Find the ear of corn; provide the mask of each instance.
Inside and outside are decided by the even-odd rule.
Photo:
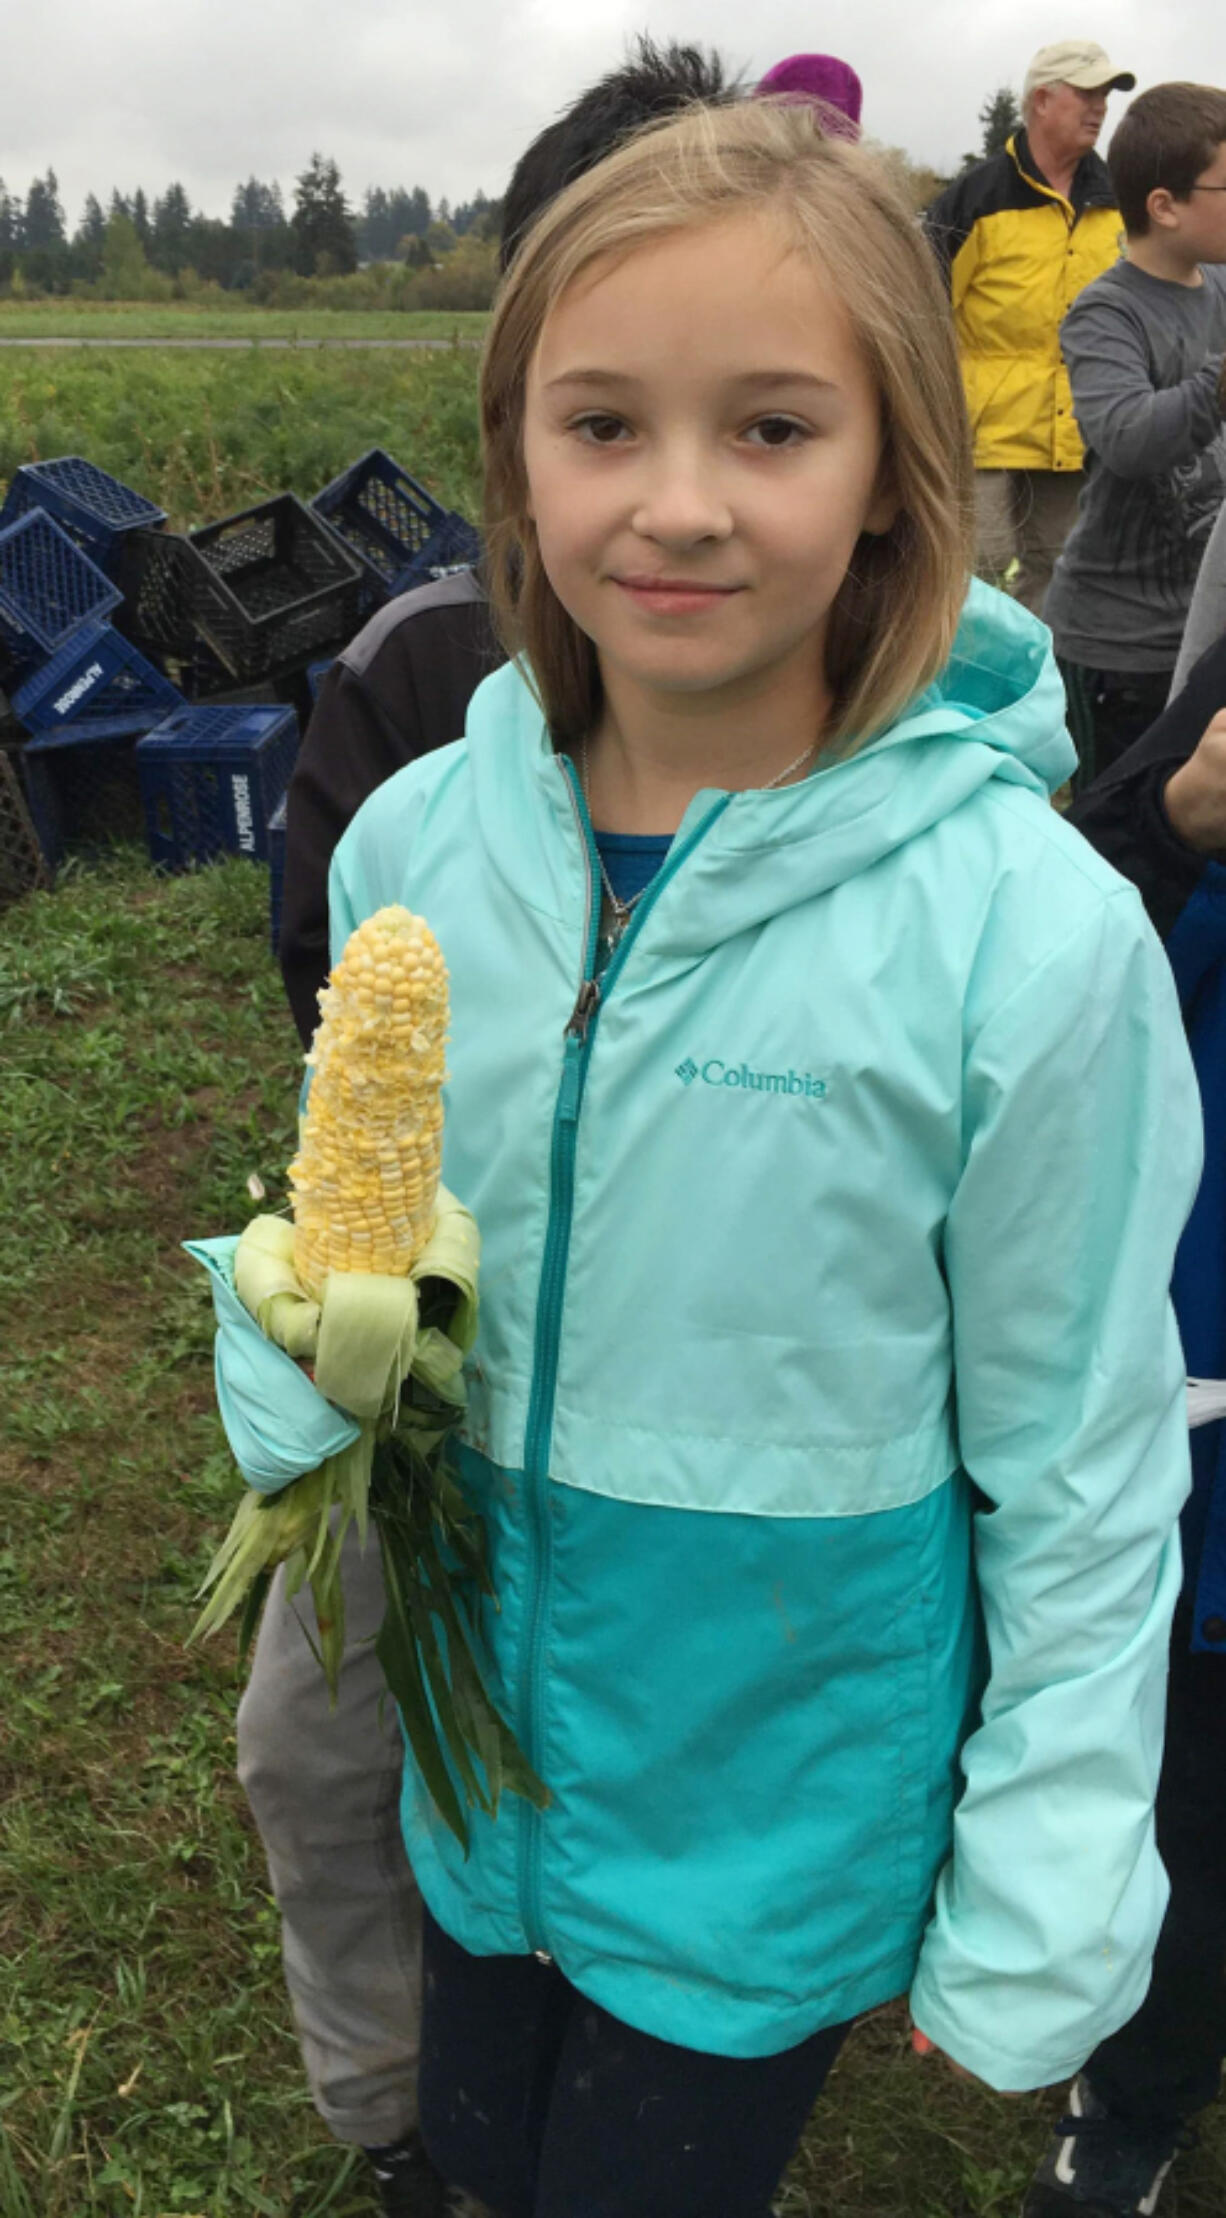
[[[321,1020],[308,1061],[313,1071],[297,1157],[289,1171],[294,1199],[296,1273],[304,1290],[317,1300],[330,1271],[405,1276],[426,1244],[434,1224],[442,1146],[442,1091],[448,1011],[448,980],[441,952],[426,923],[403,907],[388,906],[375,913],[353,932],[321,998]]]
[[[351,936],[321,998],[321,1021],[308,1060],[313,1074],[291,1178],[294,1225],[257,1218],[238,1243],[234,1287],[264,1332],[297,1357],[312,1360],[317,1388],[359,1422],[358,1438],[274,1497],[247,1495],[204,1583],[209,1598],[196,1632],[213,1632],[246,1598],[239,1645],[251,1638],[276,1563],[286,1562],[288,1596],[309,1582],[314,1602],[319,1656],[334,1701],[345,1642],[340,1548],[351,1520],[364,1540],[368,1507],[379,1538],[388,1604],[376,1649],[436,1808],[467,1850],[466,1804],[494,1814],[504,1788],[543,1805],[549,1798],[493,1704],[475,1657],[467,1610],[488,1587],[481,1529],[446,1467],[446,1444],[465,1403],[459,1365],[476,1332],[478,1237],[471,1216],[439,1187],[449,983],[440,950],[424,921],[396,905],[372,914]]]

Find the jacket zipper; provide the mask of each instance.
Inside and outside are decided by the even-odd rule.
[[[540,1773],[546,1637],[550,1619],[553,1558],[549,1469],[563,1304],[573,1210],[578,1124],[589,1062],[600,1012],[643,920],[662,890],[733,798],[723,794],[681,845],[673,848],[635,907],[600,981],[594,976],[599,928],[599,866],[589,817],[572,763],[559,758],[585,854],[588,884],[582,973],[576,1001],[564,1032],[563,1061],[551,1135],[549,1212],[538,1296],[532,1380],[525,1438],[524,1479],[531,1550],[519,1658],[518,1736],[529,1763]],[[542,1816],[527,1803],[519,1805],[518,1860],[521,1916],[530,1949],[544,1960],[550,1954],[541,1901]]]

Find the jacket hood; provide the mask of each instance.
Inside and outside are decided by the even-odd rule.
[[[695,953],[858,875],[947,817],[994,778],[1048,796],[1071,775],[1078,759],[1065,727],[1065,696],[1046,627],[1005,595],[976,580],[971,585],[949,664],[896,722],[857,753],[782,789],[731,793],[705,788],[693,797],[677,834],[678,843],[708,826],[684,867],[684,897],[670,884],[656,905],[658,926],[677,953]],[[569,918],[587,902],[587,867],[572,788],[525,677],[508,664],[483,681],[470,706],[466,733],[481,831],[494,864],[522,900],[546,913]]]

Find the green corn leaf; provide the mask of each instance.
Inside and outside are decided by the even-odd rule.
[[[272,1572],[263,1569],[254,1576],[243,1606],[238,1635],[238,1660],[240,1669],[245,1665],[272,1581]]]
[[[383,1548],[383,1564],[388,1607],[375,1644],[375,1652],[399,1708],[409,1743],[435,1805],[467,1857],[469,1844],[467,1823],[441,1753],[419,1664],[414,1636],[407,1612],[394,1557],[385,1544]]]

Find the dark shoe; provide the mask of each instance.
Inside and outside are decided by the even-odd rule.
[[[451,2207],[447,2185],[432,2164],[418,2134],[413,2131],[394,2144],[365,2151],[371,2165],[384,2218],[448,2218]]]
[[[1037,2170],[1022,2207],[1021,2218],[1159,2218],[1163,2186],[1176,2153],[1191,2144],[1193,2136],[1179,2125],[1135,2125],[1109,2113],[1081,2075],[1070,2090],[1069,2113],[1060,2121],[1047,2154]]]

